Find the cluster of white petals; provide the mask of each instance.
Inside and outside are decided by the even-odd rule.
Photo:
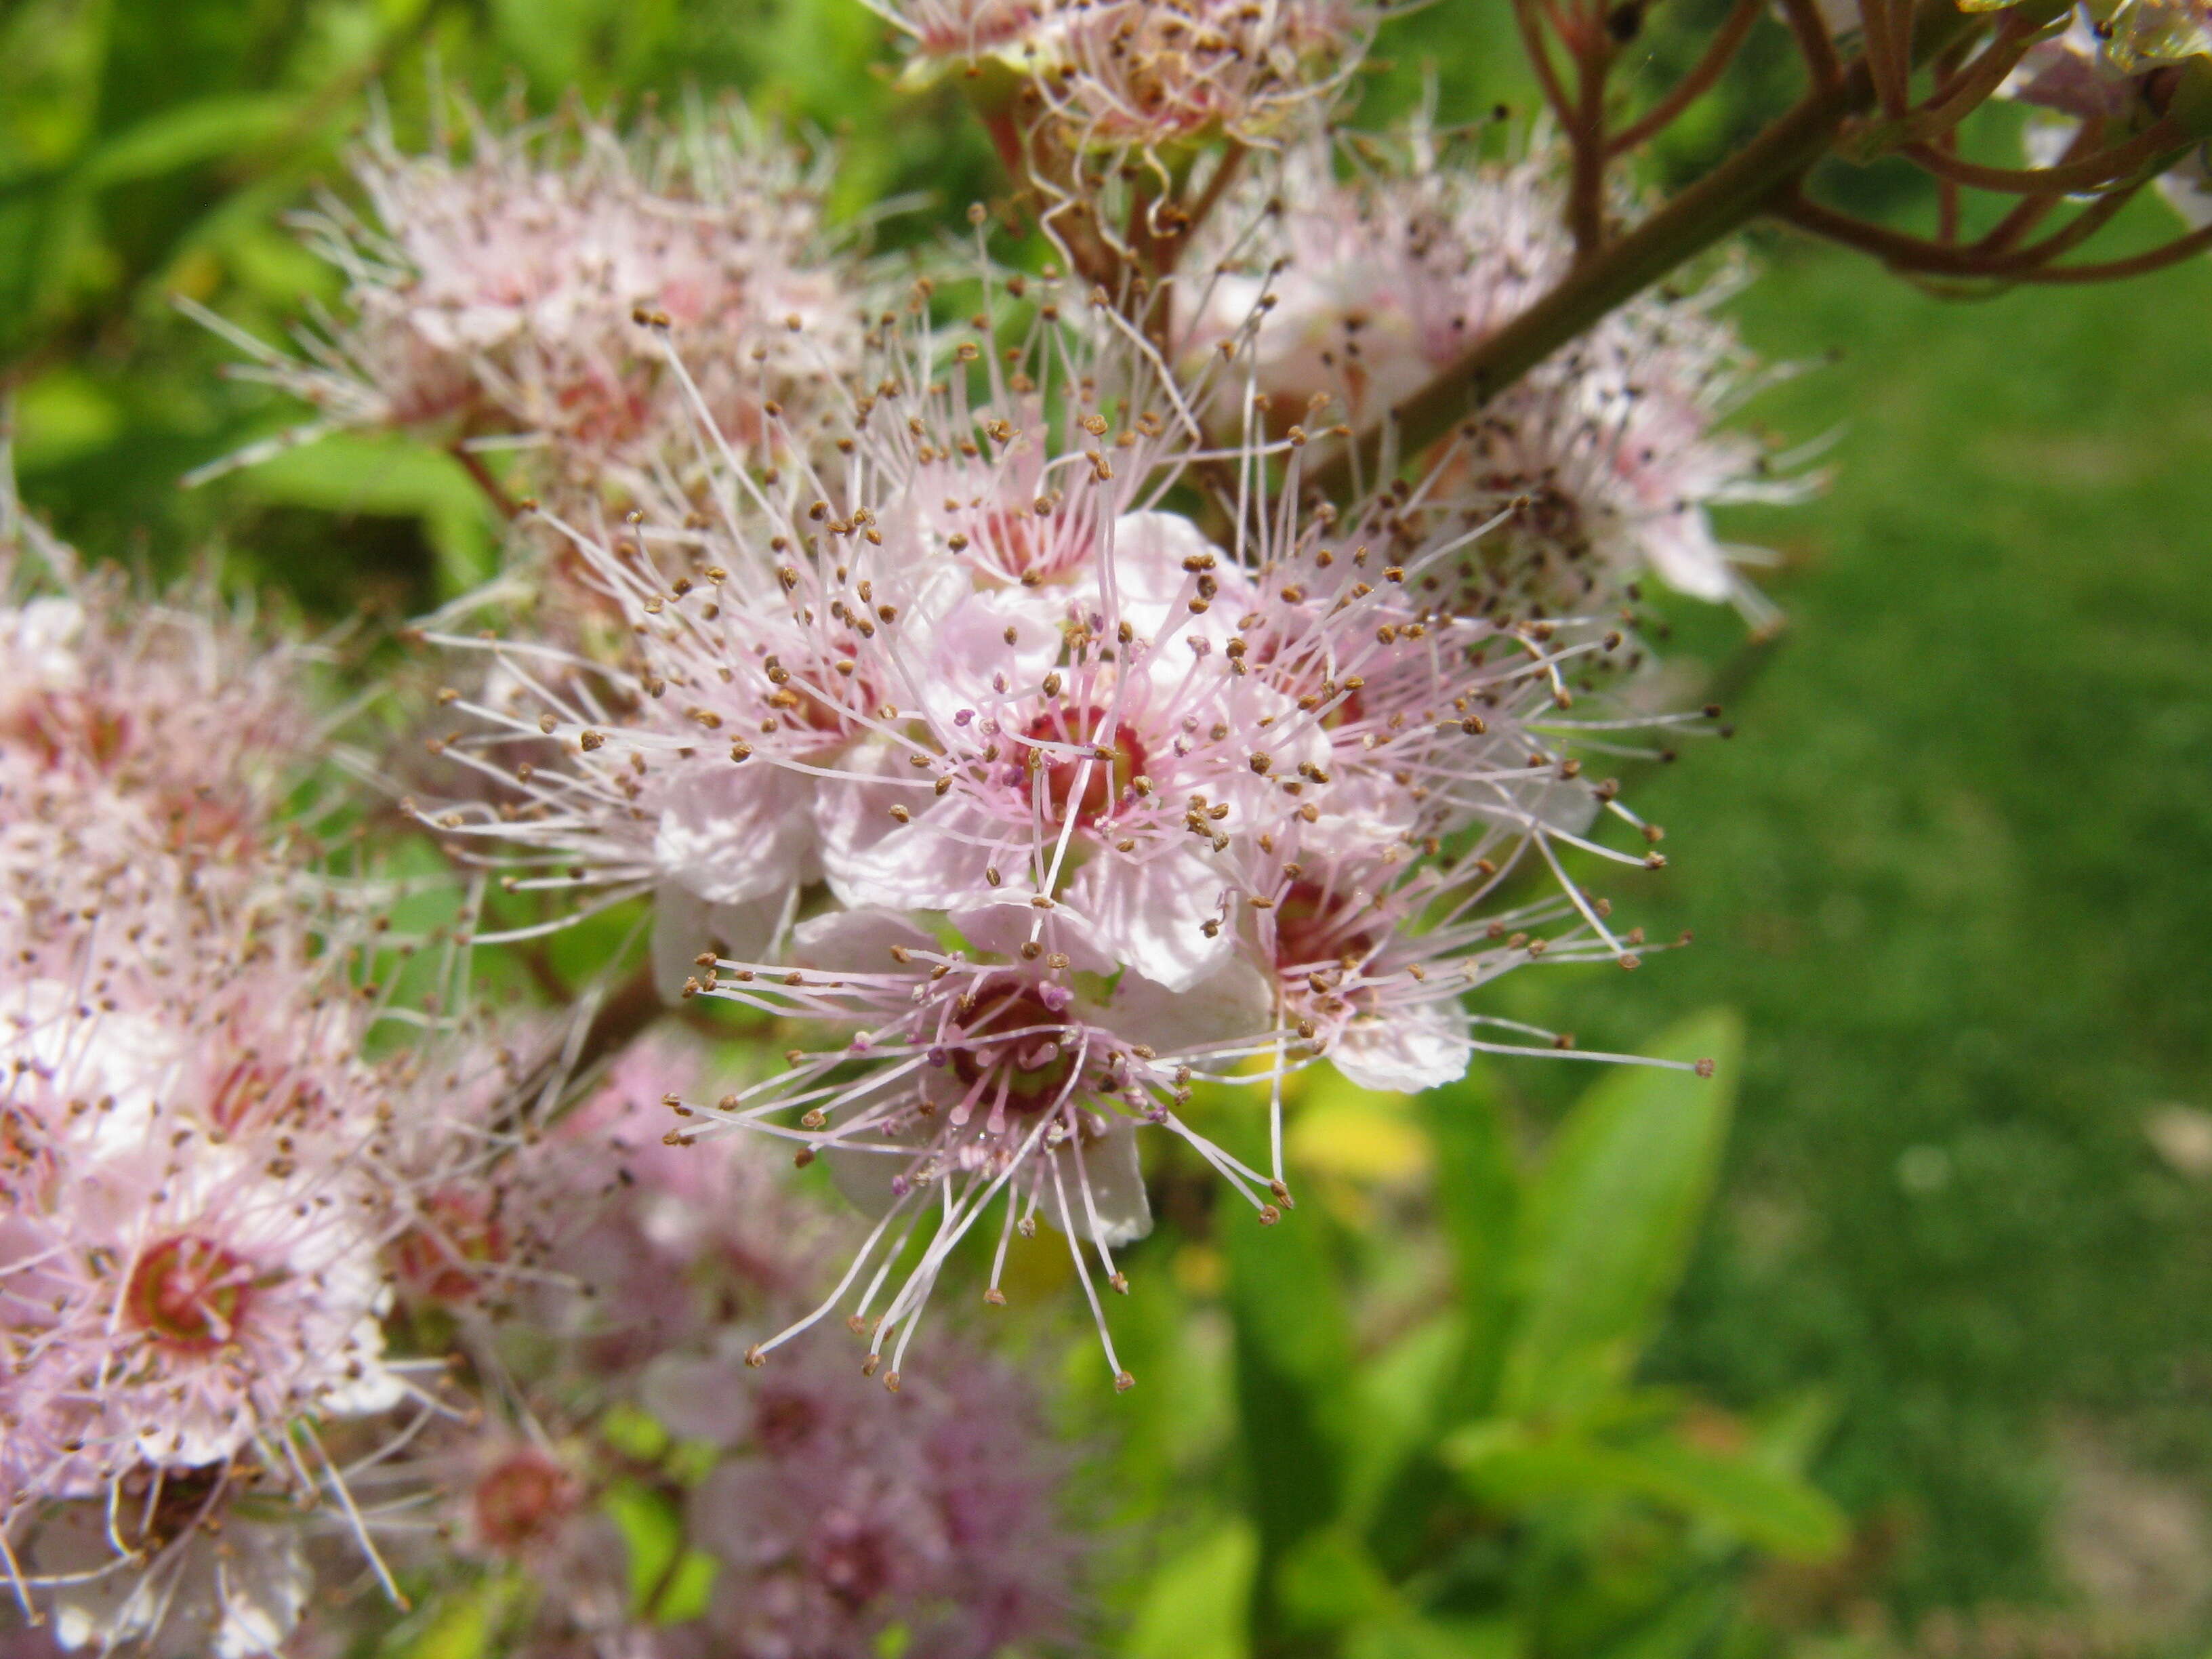
[[[1383,7],[1364,0],[870,0],[911,42],[915,69],[926,74],[949,65],[994,63],[1030,82],[1006,117],[1027,127],[1048,120],[1056,141],[1068,151],[1147,154],[1222,136],[1260,145],[1276,142],[1293,124],[1327,103],[1360,62]]]
[[[1387,488],[1351,510],[1294,511],[1301,435],[1270,438],[1249,405],[1246,436],[1216,448],[1161,358],[1094,307],[1066,315],[1060,287],[1012,279],[996,303],[1035,319],[1024,349],[992,353],[990,318],[944,334],[919,298],[905,326],[883,325],[829,465],[725,472],[717,516],[634,514],[611,539],[563,526],[632,645],[621,663],[586,663],[538,644],[446,637],[493,658],[487,696],[452,698],[465,721],[436,747],[491,787],[417,811],[453,848],[507,860],[510,891],[568,891],[585,908],[650,894],[663,983],[672,993],[731,1000],[823,1030],[781,1073],[713,1102],[681,1102],[678,1140],[755,1126],[822,1156],[878,1223],[837,1294],[763,1350],[846,1301],[891,1376],[946,1254],[994,1206],[1006,1236],[1044,1221],[1117,1286],[1113,1250],[1148,1230],[1138,1131],[1180,1134],[1270,1220],[1288,1195],[1279,1150],[1240,1158],[1191,1124],[1195,1082],[1252,1083],[1277,1099],[1285,1077],[1322,1055],[1363,1085],[1410,1091],[1456,1079],[1478,1048],[1528,1046],[1525,1030],[1481,1036],[1464,994],[1534,957],[1638,960],[1596,901],[1562,878],[1533,903],[1501,896],[1519,866],[1557,872],[1562,847],[1642,865],[1584,833],[1606,808],[1635,822],[1583,757],[1626,721],[1576,714],[1577,688],[1619,672],[1627,642],[1604,621],[1462,603],[1497,516],[1455,495]],[[879,1271],[921,1225],[933,1241],[896,1289]],[[1443,492],[1473,464],[1458,451],[1433,476]]]
[[[1251,173],[1187,252],[1176,321],[1179,355],[1191,368],[1216,350],[1245,349],[1249,381],[1282,425],[1331,406],[1370,425],[1527,310],[1571,269],[1574,249],[1563,225],[1562,160],[1544,150],[1516,163],[1445,162],[1419,134],[1401,159],[1368,154],[1347,174],[1325,144],[1313,143]],[[1489,403],[1462,434],[1461,474],[1437,486],[1510,521],[1483,544],[1484,581],[1511,602],[1602,613],[1647,573],[1699,599],[1735,601],[1756,616],[1767,611],[1736,569],[1745,553],[1717,539],[1707,509],[1720,504],[1799,498],[1804,483],[1778,473],[1762,442],[1723,423],[1768,382],[1717,309],[1741,283],[1726,270],[1698,287],[1638,296]]]
[[[11,495],[0,498],[0,636],[10,643],[0,692],[0,1569],[67,1646],[245,1656],[273,1650],[306,1595],[297,1526],[301,1511],[350,1507],[322,1437],[335,1425],[384,1416],[417,1390],[386,1341],[395,1253],[417,1230],[416,1173],[402,1166],[392,1127],[422,1109],[395,1068],[365,1058],[377,1012],[343,971],[345,921],[310,875],[302,835],[279,811],[311,748],[302,652],[266,644],[203,593],[192,609],[143,599],[122,582],[77,570],[73,556],[19,514]]]
[[[466,137],[432,154],[404,153],[386,127],[374,130],[352,161],[366,215],[333,197],[299,221],[308,244],[345,277],[341,311],[298,338],[299,356],[276,351],[210,318],[259,362],[240,373],[272,382],[317,406],[322,420],[280,441],[297,441],[332,427],[404,428],[467,450],[523,447],[520,482],[548,500],[583,500],[684,464],[695,450],[681,399],[671,396],[647,321],[680,325],[702,349],[699,386],[731,441],[758,441],[770,407],[800,400],[848,368],[856,351],[866,280],[823,224],[822,166],[732,106],[628,131],[574,114],[540,125],[501,131],[465,109]]]

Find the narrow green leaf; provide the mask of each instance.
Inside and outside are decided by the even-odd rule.
[[[1372,1523],[1386,1497],[1410,1460],[1419,1455],[1431,1441],[1438,1421],[1437,1401],[1445,1397],[1466,1345],[1463,1322],[1455,1313],[1445,1313],[1417,1328],[1359,1368],[1352,1381],[1358,1403],[1347,1463],[1346,1511],[1350,1524],[1363,1530]]]
[[[1510,1325],[1514,1291],[1513,1262],[1521,1200],[1521,1182],[1492,1077],[1478,1065],[1459,1082],[1422,1096],[1420,1103],[1436,1152],[1435,1202],[1453,1249],[1456,1285],[1465,1320],[1465,1346],[1447,1400],[1439,1402],[1446,1420],[1486,1413],[1492,1407]]]
[[[682,1518],[675,1504],[667,1497],[638,1483],[624,1481],[610,1487],[601,1504],[624,1540],[633,1616],[650,1618],[655,1596],[677,1572],[684,1547]]]
[[[1279,1626],[1280,1613],[1273,1600],[1275,1567],[1305,1536],[1333,1524],[1343,1510],[1352,1397],[1349,1384],[1353,1367],[1349,1322],[1336,1289],[1334,1271],[1321,1245],[1322,1216],[1292,1212],[1270,1228],[1237,1206],[1219,1229],[1230,1268],[1229,1304],[1233,1323],[1237,1403],[1248,1502],[1260,1544],[1255,1626],[1264,1645]]]
[[[286,450],[240,474],[240,489],[266,501],[336,512],[416,518],[438,558],[441,591],[447,596],[467,591],[489,579],[495,569],[499,528],[491,507],[460,463],[442,451],[406,439],[341,432]]]
[[[1288,1626],[1310,1632],[1338,1631],[1350,1626],[1397,1619],[1403,1612],[1396,1593],[1357,1538],[1340,1527],[1310,1533],[1286,1553],[1275,1568],[1275,1599]]]
[[[1721,1632],[1729,1616],[1733,1599],[1727,1589],[1703,1583],[1686,1592],[1632,1633],[1604,1647],[1599,1659],[1691,1659],[1709,1650],[1713,1638]]]
[[[1741,1043],[1741,1023],[1732,1012],[1713,1010],[1669,1030],[1653,1048],[1656,1058],[1714,1061],[1714,1073],[1629,1066],[1610,1071],[1571,1114],[1528,1194],[1516,1244],[1521,1305],[1502,1382],[1499,1403],[1510,1414],[1571,1406],[1624,1378],[1680,1277],[1717,1174],[1735,1090]]]
[[[1820,1559],[1834,1552],[1846,1534],[1846,1522],[1832,1503],[1807,1482],[1765,1465],[1754,1455],[1730,1456],[1692,1447],[1671,1435],[1652,1436],[1626,1446],[1604,1443],[1572,1432],[1540,1436],[1513,1423],[1494,1421],[1470,1425],[1446,1440],[1443,1455],[1475,1492],[1499,1507],[1516,1511],[1561,1498],[1637,1497],[1722,1530],[1742,1541],[1796,1559]]]
[[[1153,1575],[1121,1651],[1121,1659],[1247,1659],[1249,1650],[1246,1627],[1258,1550],[1256,1534],[1247,1522],[1233,1520],[1168,1559]]]
[[[300,116],[302,106],[295,94],[262,93],[216,95],[194,100],[161,111],[102,143],[83,161],[75,179],[81,187],[97,190],[121,183],[154,177],[240,151],[281,136]]]
[[[1501,1618],[1444,1620],[1407,1615],[1367,1625],[1347,1632],[1343,1644],[1344,1659],[1517,1659],[1524,1649],[1520,1630],[1511,1620]]]

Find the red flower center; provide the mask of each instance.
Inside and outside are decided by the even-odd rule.
[[[1144,774],[1149,755],[1137,732],[1126,724],[1115,726],[1105,755],[1098,754],[1092,738],[1101,722],[1103,712],[1092,707],[1078,713],[1063,709],[1039,714],[1032,721],[1025,735],[1034,742],[1073,746],[1082,753],[1061,750],[1046,756],[1042,768],[1052,819],[1063,823],[1072,810],[1081,825],[1090,827],[1108,816],[1137,776]]]
[[[241,1258],[208,1240],[188,1236],[166,1240],[142,1254],[125,1290],[125,1308],[132,1322],[173,1348],[188,1352],[211,1352],[232,1339],[254,1285],[252,1272]]]

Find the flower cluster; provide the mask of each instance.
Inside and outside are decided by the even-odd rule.
[[[1350,509],[1294,509],[1303,431],[1269,437],[1249,396],[1243,439],[1212,448],[1193,410],[1205,395],[1098,307],[1070,308],[1059,284],[1011,278],[993,302],[1032,319],[1024,348],[992,352],[993,317],[941,337],[920,297],[906,326],[881,326],[828,463],[720,480],[720,522],[639,514],[613,543],[561,526],[633,643],[623,664],[591,665],[526,642],[446,641],[492,653],[499,697],[453,700],[478,726],[440,741],[443,752],[496,783],[489,799],[417,808],[450,843],[514,858],[510,889],[574,890],[592,904],[651,893],[664,982],[824,1030],[781,1073],[714,1102],[681,1101],[680,1141],[747,1125],[793,1139],[879,1219],[836,1293],[760,1353],[847,1300],[894,1386],[924,1301],[953,1247],[994,1206],[1006,1239],[1042,1219],[1117,1288],[1114,1251],[1149,1228],[1137,1130],[1180,1134],[1270,1221],[1289,1199],[1279,1141],[1255,1164],[1198,1131],[1187,1111],[1197,1081],[1255,1082],[1279,1099],[1285,1076],[1321,1055],[1369,1086],[1413,1090],[1456,1079],[1480,1046],[1463,994],[1534,957],[1638,960],[1597,900],[1559,874],[1554,896],[1511,904],[1503,890],[1521,864],[1557,872],[1565,846],[1642,865],[1585,834],[1618,787],[1583,771],[1589,735],[1628,722],[1576,714],[1577,692],[1622,672],[1626,636],[1603,619],[1542,613],[1481,599],[1480,550],[1498,516],[1454,488],[1476,459],[1456,441],[1423,491],[1385,488]],[[896,1290],[885,1277],[918,1226],[933,1240]],[[1255,487],[1271,465],[1289,472],[1279,494]]]
[[[532,1271],[507,1276],[520,1319],[465,1297],[445,1302],[471,1370],[503,1382],[479,1413],[438,1424],[365,1477],[363,1498],[416,1523],[386,1542],[396,1569],[430,1587],[523,1570],[532,1587],[502,1650],[536,1659],[593,1653],[643,1659],[781,1659],[870,1651],[896,1631],[922,1659],[990,1659],[1007,1648],[1064,1640],[1075,1629],[1088,1552],[1060,1514],[1065,1455],[1049,1449],[1036,1392],[1018,1373],[948,1336],[930,1344],[932,1368],[959,1381],[939,1388],[919,1380],[891,1403],[823,1353],[764,1375],[743,1363],[748,1334],[770,1331],[817,1289],[823,1249],[839,1226],[778,1180],[752,1143],[732,1137],[692,1150],[664,1143],[665,1097],[699,1089],[706,1060],[696,1047],[661,1035],[632,1046],[599,1087],[514,1158],[504,1224]],[[613,1512],[649,1510],[680,1540],[673,1570],[643,1595],[634,1586]],[[356,1602],[310,1621],[318,1638],[356,1639],[371,1610]]]
[[[875,7],[910,39],[917,68],[994,61],[1030,82],[1029,100],[1012,118],[1026,125],[1049,123],[1055,143],[1070,153],[1141,153],[1157,159],[1165,149],[1222,136],[1265,144],[1326,104],[1362,58],[1382,7],[1358,0],[898,0]]]
[[[5,501],[8,683],[0,700],[0,1523],[18,1591],[27,1576],[67,1584],[61,1638],[182,1642],[193,1651],[251,1652],[271,1603],[257,1590],[228,1601],[206,1594],[204,1540],[246,1490],[272,1487],[311,1498],[334,1472],[316,1463],[314,1422],[387,1410],[406,1389],[383,1344],[385,1199],[362,1164],[376,1082],[359,1060],[359,1000],[317,964],[310,891],[273,807],[309,736],[297,711],[296,660],[255,652],[243,628],[198,611],[137,602],[115,582],[77,573],[72,557],[17,514]],[[289,1577],[275,1568],[262,1587],[282,1602]]]
[[[867,282],[823,223],[821,166],[732,106],[668,126],[647,121],[630,133],[575,115],[547,125],[501,132],[468,111],[466,141],[430,155],[404,154],[380,125],[354,156],[354,177],[369,207],[366,218],[334,197],[299,221],[308,244],[345,277],[342,313],[300,340],[303,358],[278,352],[209,318],[258,361],[243,374],[270,381],[316,405],[321,419],[281,441],[296,441],[333,427],[402,428],[451,445],[480,467],[479,452],[524,447],[517,477],[528,494],[577,503],[684,471],[696,456],[691,414],[669,389],[646,324],[680,325],[701,354],[697,390],[726,441],[759,442],[770,410],[795,403],[848,369],[856,350]]]
[[[1334,406],[1363,425],[1387,420],[1394,407],[1520,315],[1571,268],[1560,158],[1543,149],[1514,164],[1447,164],[1426,133],[1415,133],[1402,158],[1370,155],[1358,175],[1339,179],[1328,147],[1315,143],[1254,174],[1188,252],[1177,320],[1179,352],[1187,364],[1247,343],[1249,382],[1280,424]],[[1432,486],[1504,521],[1481,547],[1486,585],[1510,602],[1598,615],[1620,606],[1629,586],[1648,574],[1700,599],[1735,601],[1754,617],[1772,614],[1735,568],[1744,554],[1717,541],[1707,510],[1715,504],[1799,499],[1805,484],[1778,472],[1763,444],[1721,423],[1769,382],[1716,308],[1741,286],[1740,274],[1726,270],[1697,288],[1638,296],[1491,402],[1461,434],[1460,475]]]

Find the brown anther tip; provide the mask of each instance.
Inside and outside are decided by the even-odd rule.
[[[1710,1079],[1714,1075],[1716,1066],[1714,1060],[1708,1058],[1698,1060],[1693,1068],[1697,1075],[1702,1078]]]
[[[1109,1280],[1110,1285],[1116,1292],[1127,1296],[1129,1292],[1129,1282],[1125,1272],[1116,1271]]]
[[[758,1344],[748,1346],[744,1356],[744,1364],[750,1368],[759,1369],[765,1365],[765,1356]]]
[[[1261,1207],[1258,1212],[1258,1218],[1262,1225],[1272,1226],[1279,1223],[1281,1218],[1281,1212],[1273,1205],[1270,1204]]]
[[[1280,1205],[1287,1208],[1295,1207],[1287,1184],[1278,1177],[1269,1182],[1269,1191]]]
[[[861,1375],[865,1377],[872,1377],[880,1367],[881,1359],[879,1355],[872,1353],[866,1357],[861,1368]]]
[[[860,1315],[848,1316],[846,1322],[849,1330],[855,1335],[866,1334],[867,1328],[866,1322]]]
[[[1007,1298],[1003,1291],[995,1285],[986,1289],[983,1294],[983,1300],[988,1305],[996,1307],[1006,1305]]]
[[[1625,953],[1619,957],[1619,965],[1625,970],[1633,971],[1642,964],[1640,957],[1632,953]]]
[[[805,1169],[816,1159],[816,1154],[812,1148],[802,1148],[794,1153],[793,1160],[793,1167],[797,1169]]]
[[[899,1392],[901,1385],[901,1374],[895,1370],[885,1374],[884,1380],[886,1389],[894,1394]]]
[[[1133,1373],[1125,1370],[1117,1372],[1114,1384],[1116,1393],[1125,1393],[1135,1386],[1135,1379]]]

